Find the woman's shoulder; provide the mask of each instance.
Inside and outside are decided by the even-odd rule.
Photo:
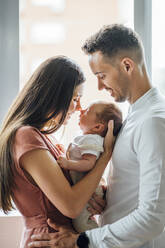
[[[35,142],[36,141],[41,140],[43,139],[43,135],[37,128],[27,125],[25,126],[21,126],[16,132],[15,137],[15,141],[20,143],[21,142],[25,142],[23,143],[31,141]]]
[[[24,125],[24,126],[19,127],[16,132],[16,135],[28,135],[32,133],[34,134],[35,133],[41,134],[41,132],[36,128],[32,126],[28,125]]]
[[[19,133],[30,132],[34,130],[38,130],[39,131],[38,129],[32,126],[28,125],[23,125],[25,126],[22,126],[17,129],[17,133]]]

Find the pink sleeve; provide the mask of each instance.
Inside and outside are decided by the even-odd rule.
[[[28,126],[24,126],[24,127],[19,128],[16,133],[14,141],[14,145],[13,149],[14,153],[14,159],[17,165],[15,166],[20,166],[19,163],[20,158],[26,153],[33,150],[38,149],[44,149],[49,150],[49,149],[41,133],[36,129],[32,127]]]

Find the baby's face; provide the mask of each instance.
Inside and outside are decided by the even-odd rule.
[[[100,112],[100,105],[98,104],[93,104],[91,105],[87,108],[83,110],[81,110],[80,117],[79,125],[84,134],[91,133],[91,130],[96,126],[98,121],[97,120],[97,116],[96,114],[99,110]]]

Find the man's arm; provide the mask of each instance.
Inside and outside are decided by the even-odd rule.
[[[63,168],[70,170],[72,170],[82,172],[86,172],[90,170],[94,167],[96,160],[96,156],[92,154],[84,154],[83,156],[82,154],[82,159],[77,161],[73,160],[68,160],[64,157],[59,157],[57,161],[59,165]]]
[[[139,207],[128,215],[112,224],[103,226],[103,227],[88,231],[86,233],[90,240],[90,247],[94,248],[98,247],[107,248],[112,248],[116,247],[123,248],[128,248],[139,247],[148,241],[150,241],[162,233],[165,225],[165,120],[160,118],[153,118],[144,122],[135,145],[138,161],[140,166],[139,171]]]

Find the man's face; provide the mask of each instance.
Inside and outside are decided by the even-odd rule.
[[[127,74],[122,67],[122,66],[119,61],[114,64],[116,65],[112,65],[108,59],[99,51],[97,51],[89,56],[89,64],[92,71],[97,77],[98,81],[98,89],[100,90],[104,89],[108,91],[114,99],[118,102],[122,102],[129,99],[129,78]]]

